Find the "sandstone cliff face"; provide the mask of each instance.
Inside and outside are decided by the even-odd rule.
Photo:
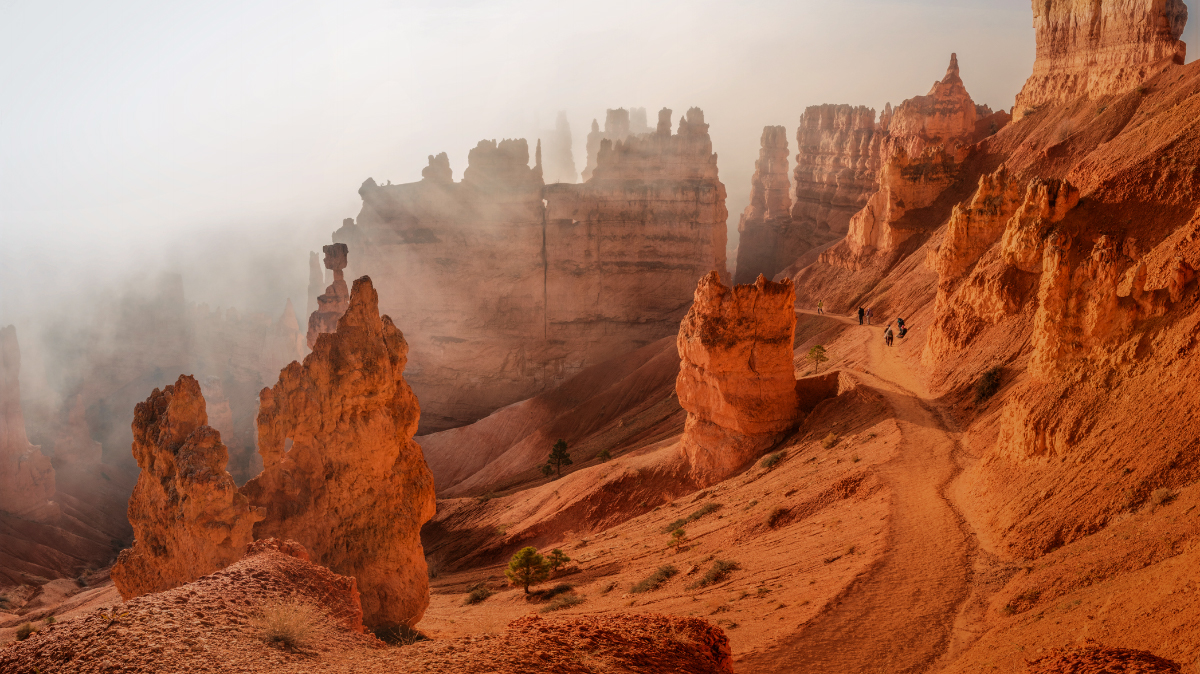
[[[797,163],[794,171],[795,187],[792,215],[794,220],[810,223],[812,228],[837,234],[846,234],[851,217],[866,205],[867,200],[878,190],[878,174],[880,167],[880,142],[887,130],[892,114],[890,103],[877,124],[874,109],[862,106],[836,105],[811,106],[802,114],[797,132]]]
[[[902,221],[906,213],[930,206],[954,181],[975,137],[979,111],[963,85],[956,56],[952,55],[945,77],[934,85],[929,94],[907,100],[896,109],[888,124],[886,137],[881,140],[880,189],[852,219],[845,243],[823,254],[822,261],[848,268],[859,268],[875,250],[892,251],[930,223]]]
[[[785,126],[764,127],[759,158],[752,178],[751,201],[740,218],[738,256],[734,282],[742,284],[753,282],[760,274],[772,278],[812,246],[806,231],[796,231],[791,212],[791,199],[788,175],[788,150]]]
[[[598,164],[598,155],[603,141],[617,142],[626,140],[630,135],[644,134],[652,131],[647,125],[647,117],[645,108],[633,108],[629,110],[620,108],[606,110],[606,120],[602,131],[597,120],[593,120],[591,128],[586,140],[587,163],[582,174],[583,182],[589,180]]]
[[[319,335],[309,356],[284,368],[275,387],[262,390],[257,433],[265,470],[242,488],[251,503],[264,509],[267,517],[254,527],[255,536],[294,539],[306,547],[314,561],[358,580],[366,621],[373,626],[414,625],[428,606],[428,579],[418,531],[435,511],[433,480],[418,445],[412,440],[420,412],[416,398],[403,377],[409,351],[403,336],[388,317],[379,315],[377,294],[369,277],[354,282],[348,309],[338,321],[336,331]]]
[[[357,268],[371,275],[381,291],[384,312],[397,317],[408,334],[412,351],[408,379],[422,402],[421,435],[473,422],[504,406],[537,395],[589,367],[674,333],[688,306],[695,283],[708,269],[725,269],[725,190],[717,175],[716,158],[702,113],[693,109],[672,135],[669,110],[660,116],[664,132],[635,136],[597,151],[596,175],[588,183],[543,186],[540,166],[529,167],[529,148],[525,141],[484,142],[472,154],[462,183],[425,180],[414,184],[379,186],[368,180],[360,191],[364,205],[355,225],[339,229],[334,240],[350,244]]]
[[[715,272],[701,279],[695,293],[695,302],[680,327],[677,345],[682,362],[676,388],[680,403],[688,413],[680,448],[689,461],[694,479],[700,484],[713,484],[728,477],[798,424],[800,413],[793,362],[793,342],[795,330],[795,291],[790,279],[776,284],[761,277],[752,285],[724,286]]]
[[[0,328],[0,510],[18,514],[46,503],[55,493],[55,473],[50,461],[28,440],[21,406],[19,381],[20,353],[15,326]]]
[[[263,510],[251,508],[225,468],[229,456],[218,432],[207,425],[206,405],[197,381],[183,374],[175,384],[155,392],[135,409],[133,453],[142,471],[129,504],[129,518],[137,538],[133,548],[122,551],[110,574],[124,599],[173,588],[220,569],[241,558],[252,538],[251,531],[255,522],[263,518]]]
[[[1033,7],[1037,52],[1033,73],[1016,99],[1015,115],[1018,120],[1038,108],[1085,97],[1094,98],[1131,91],[1169,66],[1184,63],[1186,47],[1180,39],[1189,15],[1183,0],[1034,0]]]

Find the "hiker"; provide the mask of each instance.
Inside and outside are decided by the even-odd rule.
[[[823,300],[819,300],[817,304],[817,313],[818,315],[822,315],[824,314],[823,307]]]
[[[864,324],[865,314],[865,309],[860,306],[858,310],[858,314],[859,324],[862,325]]]
[[[872,325],[873,309],[869,307],[866,310],[866,325]]]
[[[910,329],[907,327],[901,327],[899,331],[899,336],[902,340]]]
[[[902,317],[898,317],[897,322],[897,326],[899,330],[904,330],[905,328],[905,321]]]
[[[890,323],[886,328],[884,332],[885,344],[890,348],[893,344],[893,334]]]

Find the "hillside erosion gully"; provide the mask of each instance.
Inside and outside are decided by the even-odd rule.
[[[858,371],[864,382],[878,388],[892,408],[903,437],[897,456],[879,467],[879,477],[892,490],[891,525],[886,552],[873,567],[857,579],[819,615],[770,649],[747,656],[739,665],[739,671],[824,673],[887,672],[894,674],[931,671],[940,659],[963,647],[959,616],[970,594],[977,542],[969,525],[946,494],[947,487],[960,471],[957,461],[958,442],[922,384],[901,357],[899,349],[885,346],[881,326],[858,326],[856,319],[826,314],[820,318],[851,323],[851,335],[868,355],[868,367]]]

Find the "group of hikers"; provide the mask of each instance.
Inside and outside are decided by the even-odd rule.
[[[904,338],[909,330],[904,318],[898,317],[896,321],[897,327],[897,332],[893,333],[892,324],[889,322],[884,331],[884,338],[885,344],[889,347],[893,345],[895,337]],[[858,319],[860,325],[871,325],[873,318],[873,308],[860,306],[858,309]],[[818,300],[816,308],[818,315],[824,315],[824,304],[823,300]]]

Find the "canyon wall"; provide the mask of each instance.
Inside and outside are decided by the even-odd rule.
[[[589,180],[598,164],[598,154],[603,141],[617,142],[626,140],[629,136],[647,133],[651,131],[647,124],[647,117],[645,108],[634,108],[630,110],[619,108],[607,110],[605,123],[602,131],[597,120],[593,120],[586,142],[587,161],[582,176],[583,182]]]
[[[0,328],[0,511],[18,514],[44,504],[55,495],[55,473],[50,461],[41,451],[28,441],[21,404],[19,378],[21,361],[15,326]]]
[[[573,152],[573,146],[570,126],[565,112],[560,111],[557,116],[554,130],[547,134],[544,170],[544,178],[546,183],[576,183],[579,179],[579,172],[576,168]]]
[[[1014,114],[1018,120],[1039,108],[1085,97],[1095,98],[1131,91],[1169,66],[1184,64],[1186,47],[1180,39],[1189,16],[1184,0],[1034,0],[1032,4],[1036,37],[1036,58],[1032,74],[1017,97]]]
[[[888,104],[877,123],[875,110],[864,106],[836,105],[811,106],[801,115],[796,135],[797,143],[796,166],[793,173],[795,185],[792,212],[793,220],[806,223],[814,230],[844,236],[854,214],[862,209],[871,195],[878,191],[878,174],[880,167],[880,141],[886,132],[893,112]]]
[[[791,210],[792,205],[788,175],[788,150],[785,126],[770,126],[763,129],[760,152],[751,181],[751,201],[740,217],[738,255],[733,282],[741,284],[752,283],[760,274],[772,278],[813,246],[805,231],[794,226]]]
[[[760,277],[753,285],[724,286],[716,273],[710,273],[697,284],[694,304],[680,326],[676,347],[682,360],[676,386],[679,402],[688,413],[680,447],[690,464],[694,480],[703,485],[714,484],[725,479],[780,439],[801,421],[793,359],[795,289],[789,279],[777,284]]]
[[[592,178],[587,183],[543,185],[541,164],[530,167],[526,140],[485,141],[472,151],[461,183],[430,175],[418,183],[380,186],[370,179],[359,189],[364,205],[356,223],[345,225],[334,234],[335,241],[348,244],[357,268],[371,275],[380,288],[385,312],[398,318],[412,348],[407,378],[422,401],[421,435],[462,425],[554,386],[586,368],[674,333],[690,302],[695,282],[707,271],[725,268],[725,197],[703,113],[693,108],[679,123],[678,133],[671,134],[671,112],[663,110],[656,133],[627,136],[623,142],[601,141]]]
[[[251,508],[225,468],[229,456],[218,432],[207,424],[206,404],[196,379],[182,374],[175,384],[154,392],[135,408],[133,454],[142,471],[129,502],[129,518],[137,538],[133,547],[122,551],[110,574],[123,599],[174,588],[220,569],[241,558],[252,539],[252,526],[264,516],[262,508]]]
[[[242,488],[250,503],[265,511],[265,519],[254,526],[255,538],[293,539],[305,547],[315,562],[358,580],[366,623],[376,627],[412,626],[421,618],[429,602],[427,569],[419,537],[420,527],[435,514],[434,483],[419,446],[412,440],[420,414],[417,399],[403,377],[409,345],[388,316],[379,314],[379,299],[369,277],[355,280],[346,312],[339,318],[334,332],[320,334],[303,363],[293,362],[282,370],[274,387],[261,390],[257,428],[264,470]]]

